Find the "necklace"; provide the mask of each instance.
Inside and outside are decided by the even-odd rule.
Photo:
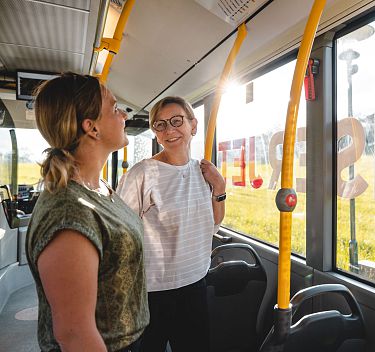
[[[190,170],[190,156],[187,161],[182,164],[178,163],[176,164],[172,162],[170,162],[169,158],[165,152],[163,152],[161,153],[161,157],[159,160],[165,163],[173,166],[177,169],[179,173],[182,177],[184,179],[188,177]]]
[[[86,182],[81,179],[80,180],[80,184],[85,188],[90,191],[95,193],[100,197],[109,197],[110,201],[114,203],[113,193],[114,193],[110,186],[109,185],[105,180],[99,180],[99,187],[93,188],[89,182]]]

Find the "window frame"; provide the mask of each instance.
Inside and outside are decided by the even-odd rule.
[[[337,242],[338,238],[337,229],[337,222],[338,218],[337,209],[337,155],[336,151],[337,137],[337,105],[338,101],[337,94],[337,86],[333,85],[332,89],[333,99],[333,115],[332,122],[334,126],[332,137],[333,157],[332,166],[333,164],[332,173],[332,227],[333,231],[332,240],[333,244],[332,253],[332,271],[338,274],[360,282],[375,288],[375,283],[366,279],[362,276],[353,274],[337,267]],[[332,81],[337,82],[337,66],[336,62],[337,52],[337,40],[358,29],[370,23],[375,21],[375,10],[370,10],[365,13],[353,18],[344,28],[336,31],[333,40],[332,63]]]
[[[284,65],[292,61],[297,59],[298,49],[293,49],[293,50],[267,64],[243,76],[236,81],[240,85],[248,83],[256,79],[257,78],[275,70]],[[231,233],[241,238],[248,239],[255,242],[277,250],[280,248],[275,244],[269,243],[257,237],[250,233],[244,233],[234,229],[228,228],[222,225],[221,226],[221,231],[227,235]],[[193,104],[193,106],[199,106],[203,100],[205,108],[205,133],[207,128],[210,112],[211,110],[215,92],[213,92],[204,98]],[[217,166],[217,152],[216,154],[217,146],[216,131],[215,129],[212,157],[212,162]],[[307,238],[308,229],[306,224],[306,256],[292,251],[292,255],[296,258],[306,261],[307,259],[307,251],[308,247]],[[308,170],[306,165],[306,184],[308,184]],[[306,215],[307,211],[308,194],[306,190]],[[307,145],[308,141],[308,135],[306,138],[306,150],[308,147]],[[306,216],[306,221],[307,223],[307,214]],[[307,115],[305,119],[308,119]],[[307,124],[306,127],[308,129]]]

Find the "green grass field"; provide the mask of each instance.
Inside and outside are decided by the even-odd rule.
[[[21,163],[19,164],[18,173],[18,183],[21,184],[34,184],[38,183],[41,178],[40,170],[40,166],[38,164],[34,163]]]
[[[278,188],[274,190],[268,190],[268,182],[271,174],[270,167],[266,165],[261,165],[258,171],[266,180],[260,189],[253,189],[249,184],[248,179],[246,187],[231,186],[230,180],[233,173],[238,174],[240,170],[228,167],[227,174],[227,191],[226,216],[224,220],[224,225],[241,233],[255,237],[277,246],[279,234],[279,214],[274,201]],[[375,205],[373,157],[361,157],[361,161],[356,164],[356,173],[360,173],[369,184],[365,192],[356,199],[356,236],[358,244],[358,260],[369,260],[375,262],[375,236],[374,232],[375,224]],[[349,270],[349,246],[350,234],[349,203],[348,199],[339,198],[337,204],[337,266],[345,270]],[[306,242],[305,238],[306,226],[306,194],[299,192],[297,206],[293,213],[292,238],[292,251],[305,256],[306,250]],[[304,169],[295,170],[296,176],[303,177]]]

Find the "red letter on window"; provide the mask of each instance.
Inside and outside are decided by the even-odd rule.
[[[236,186],[245,186],[245,170],[246,166],[245,159],[245,151],[246,139],[244,138],[242,139],[238,139],[233,141],[233,149],[240,149],[240,158],[234,158],[234,167],[240,167],[240,176],[232,176],[232,184]]]
[[[227,150],[231,150],[231,141],[225,141],[227,142],[222,142],[218,144],[218,149],[219,153],[220,151],[222,152],[222,156],[221,173],[225,180],[226,182],[227,178]]]

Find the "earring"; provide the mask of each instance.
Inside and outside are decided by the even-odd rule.
[[[99,138],[100,134],[99,136],[99,133],[96,133],[96,137]]]
[[[192,132],[191,135],[194,136],[197,134],[194,132]]]

